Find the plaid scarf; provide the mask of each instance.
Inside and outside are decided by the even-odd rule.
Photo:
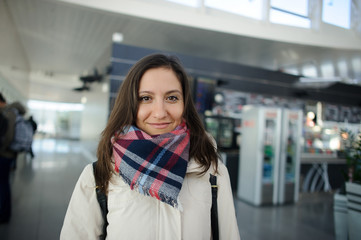
[[[121,133],[116,135],[112,138],[113,148],[113,156],[115,163],[115,171],[119,173],[132,190],[136,190],[145,195],[151,196],[176,208],[181,209],[178,199],[178,195],[182,186],[183,180],[185,176],[189,158],[189,150],[190,136],[189,132],[184,121],[175,129],[171,132],[163,134],[151,136],[134,126],[131,126]]]

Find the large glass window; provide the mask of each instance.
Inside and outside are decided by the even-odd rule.
[[[348,65],[346,61],[342,59],[343,60],[339,60],[337,64],[338,68],[338,70],[340,77],[342,77],[346,78],[348,75]]]
[[[308,64],[304,66],[303,66],[302,70],[302,74],[307,77],[316,77],[318,76],[316,67],[312,64]]]
[[[271,7],[278,10],[287,12],[291,14],[297,14],[306,17],[308,16],[308,1],[306,0],[295,0],[291,1],[287,0],[271,0]]]
[[[359,76],[361,76],[361,58],[357,57],[356,57],[351,60],[352,68],[354,72],[354,75]]]
[[[166,0],[168,1],[177,3],[192,7],[199,7],[199,4],[200,0]]]
[[[299,70],[295,67],[287,67],[283,69],[284,71],[284,72],[295,75],[299,75]]]
[[[217,9],[228,12],[260,20],[262,19],[262,14],[263,0],[221,0],[223,1],[217,0],[204,0],[204,6]]]
[[[333,78],[335,75],[334,67],[332,63],[331,62],[328,62],[321,64],[321,67],[322,77],[327,78]]]
[[[271,0],[270,5],[271,6],[270,11],[270,17],[269,15],[270,22],[280,24],[293,26],[306,28],[310,28],[311,22],[308,16],[308,0],[295,0],[291,1],[287,0]]]
[[[322,16],[322,20],[327,23],[348,29],[350,28],[350,20],[351,4],[351,0],[323,0]]]
[[[80,133],[81,117],[84,106],[83,104],[71,103],[64,103],[43,101],[33,100],[29,100],[28,105],[29,111],[38,125],[37,133],[49,137],[55,137],[71,139],[80,139]]]

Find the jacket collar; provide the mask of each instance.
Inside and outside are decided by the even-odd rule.
[[[196,173],[201,172],[201,166],[200,164],[196,162],[194,158],[191,158],[188,163],[187,169],[186,173],[188,174],[189,173]]]

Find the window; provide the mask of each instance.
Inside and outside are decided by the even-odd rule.
[[[334,69],[334,67],[332,63],[328,62],[327,63],[323,63],[321,66],[322,77],[323,76],[325,78],[333,78],[335,74]]]
[[[166,0],[172,2],[173,2],[184,5],[192,7],[199,7],[199,4],[200,0]]]
[[[339,60],[337,64],[340,77],[347,77],[348,75],[348,69],[347,62],[344,60]]]
[[[299,70],[295,67],[288,67],[284,69],[284,72],[289,74],[298,75],[299,75]]]
[[[293,26],[306,28],[310,28],[311,22],[308,16],[308,0],[296,0],[292,1],[284,0],[271,0],[270,17],[270,22],[280,24]]]
[[[260,20],[262,19],[262,14],[263,0],[221,0],[223,1],[217,0],[204,0],[204,4],[206,7],[213,8],[224,11],[244,16]]]
[[[73,103],[66,103],[43,101],[33,100],[29,100],[27,105],[29,109],[31,114],[34,118],[38,125],[37,132],[53,137],[69,138],[74,139],[79,139],[80,137],[82,113],[84,106],[83,104]]]
[[[326,23],[341,27],[348,29],[350,28],[350,18],[351,4],[351,0],[323,0],[322,16],[322,20]]]
[[[84,105],[83,104],[73,103],[67,103],[53,102],[45,101],[33,100],[29,100],[28,105],[29,108],[32,109],[42,109],[46,110],[63,111],[83,111],[84,107]]]
[[[287,12],[291,14],[295,14],[300,15],[306,17],[308,16],[308,1],[306,0],[295,0],[291,1],[287,0],[271,0],[271,7],[278,10]]]
[[[302,70],[302,74],[307,77],[316,77],[318,76],[316,67],[312,64],[308,64],[308,65],[303,66]]]
[[[356,57],[351,60],[352,68],[354,72],[355,75],[361,75],[361,58],[358,58]]]

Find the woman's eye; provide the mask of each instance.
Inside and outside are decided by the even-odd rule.
[[[168,99],[167,100],[171,102],[176,102],[180,99],[176,96],[170,96],[166,98]]]
[[[142,102],[146,102],[151,100],[152,99],[148,96],[143,96],[139,97],[139,100]]]

